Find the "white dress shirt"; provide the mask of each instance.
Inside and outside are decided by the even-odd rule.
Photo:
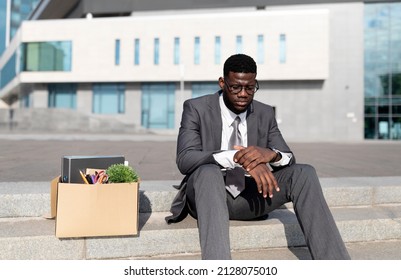
[[[228,146],[229,140],[232,134],[233,130],[232,124],[236,117],[239,116],[241,120],[239,125],[239,129],[244,147],[247,147],[247,136],[246,111],[238,115],[229,110],[224,103],[222,94],[219,98],[219,102],[221,110],[222,124],[221,151],[222,149],[223,151],[213,155],[216,161],[223,167],[228,168],[240,167],[239,163],[235,163],[233,159],[235,154],[238,150],[228,150]],[[273,166],[284,166],[288,164],[292,157],[292,153],[286,153],[280,152],[282,157],[279,161],[269,164]]]

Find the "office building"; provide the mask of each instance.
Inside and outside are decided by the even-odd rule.
[[[365,139],[401,139],[401,2],[369,1],[242,1],[138,1],[77,0],[73,1],[49,0],[37,2],[28,17],[15,32],[11,32],[11,25],[7,24],[8,39],[0,59],[1,78],[0,83],[0,98],[7,106],[0,115],[0,122],[6,123],[11,114],[5,111],[12,109],[15,130],[64,131],[97,131],[177,133],[183,104],[186,99],[218,91],[217,79],[222,75],[222,66],[228,56],[235,53],[250,54],[258,64],[259,91],[254,95],[256,99],[274,106],[281,131],[288,141],[359,141]]]

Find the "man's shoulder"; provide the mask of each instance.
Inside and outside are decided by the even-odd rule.
[[[253,107],[253,110],[256,112],[274,112],[274,107],[268,104],[255,100],[254,99],[252,103]]]
[[[219,93],[217,91],[216,93],[204,95],[199,97],[192,98],[185,101],[185,103],[190,104],[193,106],[197,107],[198,106],[202,106],[206,104],[213,104],[217,102],[218,102]]]
[[[218,99],[218,92],[210,94],[209,94],[196,97],[186,100],[186,102],[197,103],[199,103],[211,101],[216,99],[217,97]]]

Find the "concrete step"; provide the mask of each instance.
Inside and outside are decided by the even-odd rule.
[[[345,243],[352,260],[401,260],[401,240],[382,240],[380,241],[355,242]],[[244,250],[232,251],[232,258],[235,260],[310,260],[312,259],[308,249],[306,246],[299,246],[295,247],[287,247],[271,248],[251,250]],[[141,260],[201,260],[201,257],[200,253],[188,253],[186,254],[179,254],[161,255],[143,258],[141,257],[134,257],[128,259]]]
[[[320,178],[325,197],[330,207],[361,206],[371,206],[385,204],[396,204],[401,203],[401,177],[347,177],[343,178]],[[49,182],[0,182],[0,218],[11,217],[40,217],[50,212],[50,179]],[[169,211],[171,203],[176,194],[177,190],[171,186],[179,184],[179,181],[142,181],[140,187],[140,212],[144,213],[157,212],[165,212]],[[291,209],[291,203],[286,206]]]
[[[117,237],[58,239],[54,236],[55,226],[55,221],[36,217],[24,218],[0,218],[0,259],[44,259],[48,260],[57,259],[106,259],[155,258],[167,255],[193,255],[195,260],[200,252],[196,221],[189,216],[181,223],[169,225],[165,224],[164,217],[169,214],[165,212],[146,212],[140,214],[140,232],[138,237]],[[239,252],[277,248],[283,248],[305,246],[305,242],[297,221],[292,209],[278,209],[272,212],[267,220],[259,221],[231,221],[230,233],[232,250]],[[383,205],[378,206],[340,207],[333,207],[332,211],[345,243],[401,240],[401,205]]]

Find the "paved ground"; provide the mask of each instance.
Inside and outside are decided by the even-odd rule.
[[[24,135],[12,134],[0,134],[0,182],[41,181],[48,181],[60,173],[62,155],[113,155],[122,154],[138,172],[143,180],[178,180],[182,178],[175,164],[175,153],[176,145],[175,136],[171,135],[164,136],[152,135],[68,135],[28,134]],[[297,158],[297,162],[311,164],[316,167],[319,177],[361,177],[384,176],[401,176],[401,141],[362,141],[355,143],[289,143]],[[399,260],[401,256],[401,242],[396,240],[353,243],[348,243],[347,246],[353,259],[366,260],[370,259],[377,260]],[[233,259],[311,259],[308,250],[302,246],[298,248],[279,248],[271,250],[242,251],[233,253]],[[199,259],[199,255],[177,255],[175,256],[159,256],[154,259]]]
[[[0,134],[0,181],[4,182],[21,181],[48,181],[61,173],[61,156],[66,155],[124,155],[131,165],[139,174],[143,180],[178,180],[183,177],[179,172],[175,163],[176,140],[174,135],[161,136],[155,135],[50,135],[43,134],[37,135],[29,134],[25,135],[9,134]],[[401,176],[401,141],[362,141],[355,143],[289,143],[299,163],[308,163],[314,165],[320,177],[356,177],[379,176]]]

